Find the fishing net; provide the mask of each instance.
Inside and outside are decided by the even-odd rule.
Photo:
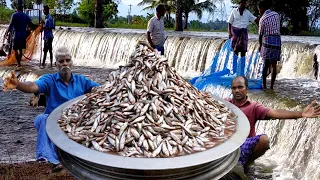
[[[40,33],[41,33],[41,26],[38,26],[28,37],[26,41],[26,48],[23,52],[22,62],[23,61],[27,61],[32,59],[32,57],[36,51]],[[17,62],[16,61],[14,50],[12,50],[10,54],[7,58],[0,62],[0,66],[6,66],[13,65]]]
[[[233,78],[239,75],[245,75],[248,79],[249,85],[249,89],[262,89],[262,76],[263,64],[260,57],[259,52],[256,50],[251,52],[247,52],[246,57],[238,57],[233,51],[231,47],[231,41],[229,38],[224,44],[221,50],[216,55],[213,59],[211,66],[207,69],[198,77],[191,79],[190,81],[194,86],[200,90],[205,90],[213,88],[211,87],[223,86],[221,87],[231,88],[231,82]],[[253,49],[258,49],[255,47],[250,47]],[[252,46],[258,46],[257,45]]]

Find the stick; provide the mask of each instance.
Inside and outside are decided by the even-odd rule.
[[[41,67],[42,51],[42,38],[43,40],[42,36],[42,32],[41,30],[40,40],[41,38],[40,43],[40,54],[39,67]]]

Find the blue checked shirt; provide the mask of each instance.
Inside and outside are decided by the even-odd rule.
[[[47,105],[45,110],[45,114],[49,114],[56,108],[65,102],[66,102],[77,97],[85,94],[91,92],[92,88],[100,85],[92,81],[81,75],[78,75],[72,74],[71,80],[69,84],[67,85],[64,83],[59,74],[60,73],[56,73],[54,74],[47,74],[42,76],[39,80],[35,81],[35,83],[38,87],[39,89],[38,94],[42,93],[46,95],[47,101],[46,100]]]

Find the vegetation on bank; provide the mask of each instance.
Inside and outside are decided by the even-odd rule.
[[[6,7],[2,6],[0,6],[0,23],[3,24],[8,24],[10,22],[11,16],[14,12],[14,11]]]

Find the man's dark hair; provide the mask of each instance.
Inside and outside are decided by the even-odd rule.
[[[262,0],[258,2],[258,7],[262,9],[270,9],[271,7],[271,2],[267,0]]]
[[[45,10],[49,10],[49,6],[48,5],[44,5],[43,8]]]
[[[244,76],[237,76],[232,80],[232,84],[234,80],[239,78],[243,78],[245,82],[246,89],[248,89],[248,79]]]
[[[159,4],[156,8],[156,12],[165,11],[166,9],[164,4]]]
[[[24,4],[22,0],[17,0],[16,3],[17,10],[18,10],[22,11],[23,9]]]
[[[18,4],[17,6],[17,10],[23,11],[23,5],[22,4]]]

